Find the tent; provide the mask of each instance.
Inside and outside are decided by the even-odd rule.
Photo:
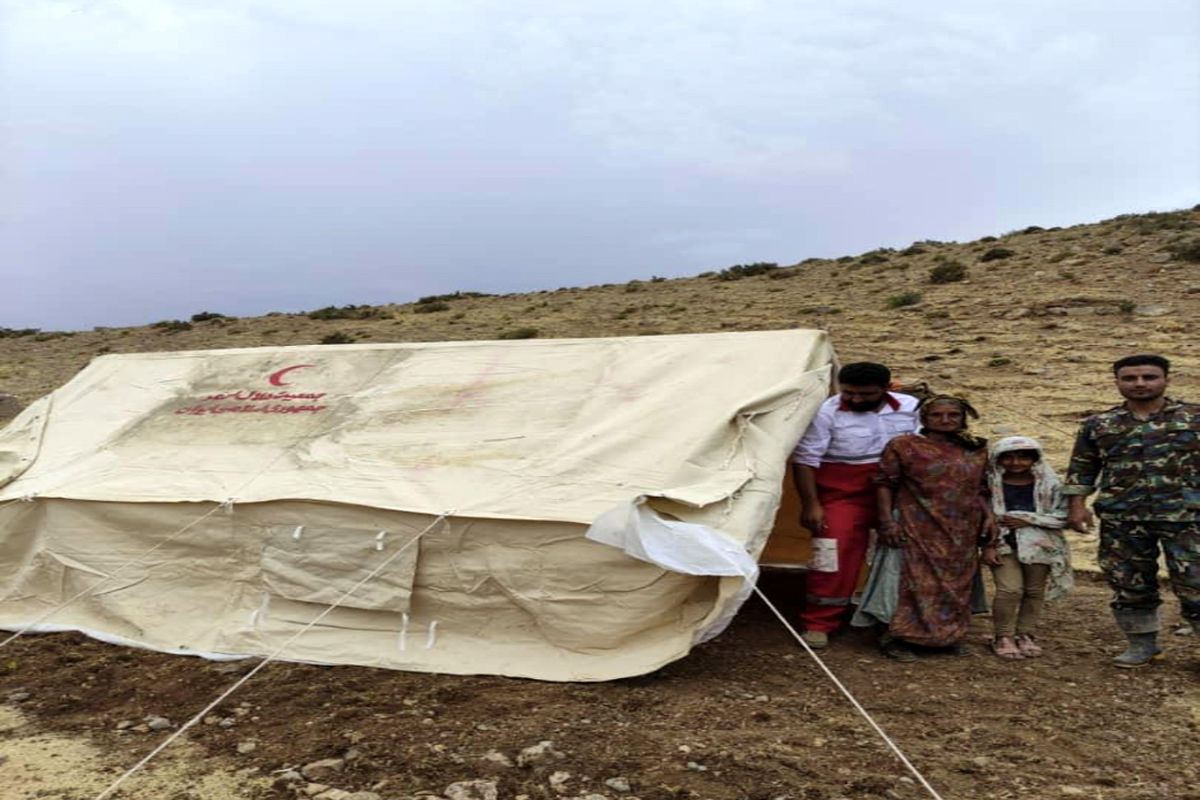
[[[0,433],[0,629],[77,630],[106,641],[213,658],[276,654],[291,660],[463,674],[485,673],[553,680],[604,680],[642,674],[685,655],[694,644],[718,633],[748,594],[780,501],[787,454],[828,392],[833,352],[824,331],[788,330],[622,338],[280,347],[100,356],[63,387],[32,404]]]

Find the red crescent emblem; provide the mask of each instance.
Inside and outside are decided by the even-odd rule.
[[[300,364],[286,367],[277,371],[269,376],[269,384],[280,387],[289,385],[282,380],[284,375],[293,370],[316,366],[311,364]]]

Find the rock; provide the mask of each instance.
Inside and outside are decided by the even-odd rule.
[[[1147,257],[1147,262],[1154,264],[1162,264],[1171,260],[1172,256],[1168,253],[1156,253]]]
[[[252,753],[257,749],[257,742],[253,740],[245,740],[240,742],[236,746],[236,752],[239,754],[244,755]]]
[[[32,696],[31,692],[22,690],[14,691],[6,695],[6,699],[8,702],[17,703],[23,702],[31,698]]]
[[[303,779],[303,776],[297,771],[293,769],[288,769],[278,775],[280,780],[289,781],[298,781]]]
[[[312,781],[317,781],[331,777],[341,771],[345,763],[343,759],[337,758],[330,758],[312,762],[301,767],[300,771],[304,777]]]
[[[201,724],[208,725],[215,725],[222,719],[217,715],[211,714],[204,717]]]
[[[168,718],[158,716],[147,716],[145,720],[146,727],[152,731],[159,731],[169,729],[173,726]]]
[[[502,767],[511,767],[515,764],[510,757],[503,753],[497,750],[492,750],[480,757],[480,760]]]
[[[1042,375],[1047,373],[1047,369],[1044,367],[1027,367],[1022,369],[1022,374],[1035,375]]]
[[[380,795],[371,791],[356,791],[348,794],[343,800],[382,800]]]
[[[770,702],[770,696],[763,694],[761,694],[754,697],[754,702]]]
[[[951,326],[954,323],[948,319],[943,318],[933,320],[928,323],[928,328],[936,330],[943,329]]]
[[[17,416],[23,408],[22,404],[15,396],[8,394],[0,394],[0,419],[6,420]]]
[[[999,425],[992,427],[992,433],[999,435],[1014,435],[1016,432],[1016,427],[1012,425]]]
[[[302,791],[306,796],[313,797],[331,788],[327,784],[313,783],[308,783]]]
[[[1156,317],[1169,315],[1174,311],[1170,306],[1156,305],[1140,305],[1134,307],[1133,314],[1140,316]]]
[[[689,770],[700,772],[708,771],[708,767],[702,764],[693,761],[689,761],[686,765]]]
[[[116,730],[125,730],[131,727],[136,723],[130,720],[123,720],[118,722],[116,726]]]
[[[548,777],[548,782],[552,790],[561,794],[566,791],[566,785],[571,779],[571,773],[564,771],[556,771]]]
[[[570,800],[609,800],[605,795],[593,793],[584,795],[580,795],[576,797]]]
[[[498,800],[498,787],[496,781],[482,780],[472,780],[452,783],[443,790],[443,796],[449,800]]]
[[[518,754],[517,761],[518,766],[526,768],[553,758],[562,758],[564,754],[554,749],[552,740],[543,740],[537,744],[525,748]]]
[[[1084,796],[1086,792],[1083,788],[1069,785],[1063,785],[1059,787],[1059,793],[1064,796]]]
[[[1189,284],[1185,289],[1185,294],[1195,294],[1200,293],[1200,284]]]
[[[986,756],[977,756],[971,760],[973,765],[981,768],[989,766],[992,762],[992,759]]]
[[[236,719],[232,717],[227,717],[219,720],[217,724],[220,728],[227,729],[236,726]]]
[[[605,780],[604,784],[608,787],[618,792],[625,793],[630,792],[632,787],[628,780],[622,776],[617,776]]]
[[[1097,313],[1097,307],[1093,306],[1074,306],[1063,309],[1066,315],[1076,316],[1079,315],[1092,315]]]
[[[348,791],[336,788],[331,788],[315,796],[315,800],[347,800],[352,794]]]
[[[1066,308],[1058,306],[1052,306],[1045,308],[1045,314],[1053,316],[1065,316],[1068,312]]]

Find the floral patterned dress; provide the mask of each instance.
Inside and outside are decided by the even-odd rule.
[[[955,441],[914,434],[893,438],[882,454],[875,482],[893,488],[893,507],[900,533],[904,536],[897,608],[889,623],[888,634],[904,641],[927,646],[951,646],[965,639],[971,616],[972,582],[978,567],[978,550],[983,529],[988,453],[984,447],[972,451]]]

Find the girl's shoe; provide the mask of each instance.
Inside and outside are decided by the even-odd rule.
[[[1036,642],[1034,638],[1031,634],[1019,634],[1016,638],[1016,643],[1022,657],[1027,658],[1035,658],[1043,655],[1043,650]]]
[[[992,641],[992,649],[996,656],[1004,660],[1019,660],[1026,657],[1023,651],[1013,637],[1005,636],[995,637]]]

